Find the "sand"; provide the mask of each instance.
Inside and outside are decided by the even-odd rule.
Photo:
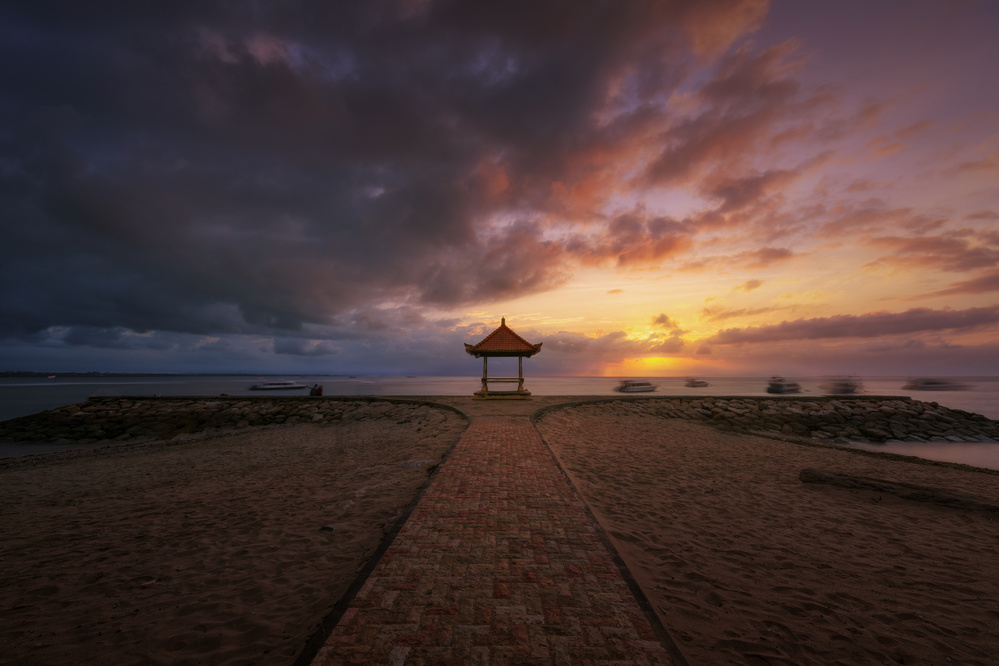
[[[351,421],[334,425],[281,427],[180,444],[146,443],[70,453],[54,453],[0,461],[0,663],[216,664],[291,663],[428,479],[428,474],[457,441],[467,422],[457,414],[424,409],[404,424],[391,419]]]
[[[691,664],[996,664],[999,653],[999,517],[986,511],[957,509],[901,499],[894,495],[801,483],[799,473],[806,467],[955,491],[994,506],[999,504],[999,475],[867,456],[852,452],[718,432],[707,425],[646,415],[632,406],[604,404],[554,411],[541,419],[538,427]]]
[[[186,443],[137,443],[74,453],[54,453],[0,462],[0,663],[226,664],[291,664],[428,478],[428,472],[456,442],[466,422],[455,414],[430,410],[411,420],[369,418],[325,426],[287,426]],[[636,404],[605,403],[555,410],[540,418],[537,426],[690,663],[775,664],[996,664],[999,640],[999,518],[988,512],[918,503],[882,493],[801,483],[799,474],[804,467],[916,484],[960,493],[999,506],[999,475],[867,456],[860,453],[719,432],[704,424],[652,416]],[[556,398],[531,402],[460,404],[462,409],[524,416]]]

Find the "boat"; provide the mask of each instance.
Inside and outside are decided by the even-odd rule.
[[[298,383],[290,380],[275,380],[252,385],[249,389],[254,390],[295,390],[308,388],[307,385]]]
[[[782,377],[774,376],[770,378],[766,391],[773,394],[786,394],[801,393],[801,386],[796,382],[789,381]]]
[[[822,387],[828,394],[841,395],[846,395],[858,393],[862,390],[863,386],[858,380],[852,377],[833,377],[826,380]]]
[[[903,386],[903,390],[947,391],[962,390],[966,390],[969,386],[960,383],[942,379],[922,378],[912,378]]]
[[[622,380],[619,385],[614,390],[624,393],[628,393],[651,392],[656,390],[657,386],[648,382],[642,381],[626,380]]]
[[[685,384],[686,387],[694,388],[703,387],[707,387],[711,385],[707,381],[701,380],[694,378],[687,378]]]

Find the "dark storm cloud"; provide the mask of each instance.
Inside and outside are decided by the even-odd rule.
[[[660,223],[644,222],[638,231],[618,222],[585,243],[545,239],[536,217],[606,200],[613,188],[606,163],[644,141],[666,117],[652,105],[683,85],[696,59],[715,56],[760,22],[769,4],[761,0],[662,3],[410,2],[165,3],[5,3],[0,10],[0,218],[3,234],[0,333],[22,337],[50,327],[215,334],[284,331],[299,339],[310,325],[336,325],[338,316],[377,302],[450,305],[507,298],[548,289],[565,282],[568,262],[612,256],[620,263],[655,260],[686,246],[687,236]],[[755,110],[736,124],[741,138],[762,124],[796,86],[786,75],[773,80],[755,72],[779,70],[782,48],[756,58],[741,50],[703,94],[718,107],[711,118],[694,119],[690,146],[673,146],[652,170],[657,178],[721,154],[722,104],[756,98]],[[731,184],[718,195],[730,202],[754,194]],[[493,229],[496,214],[522,220]]]
[[[842,338],[869,338],[929,331],[968,330],[999,324],[999,306],[960,310],[916,308],[899,313],[873,313],[861,315],[841,315],[830,317],[784,321],[779,324],[755,327],[723,329],[704,342],[710,345],[751,343]]]

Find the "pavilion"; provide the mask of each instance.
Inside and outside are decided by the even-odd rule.
[[[482,389],[474,393],[474,397],[478,399],[530,399],[531,393],[524,388],[523,359],[539,353],[543,343],[530,344],[506,325],[504,316],[500,326],[475,345],[465,344],[465,352],[478,358],[483,358]],[[488,377],[488,357],[518,357],[519,374],[517,378]],[[518,388],[514,391],[489,391],[488,382],[501,383],[518,383]]]

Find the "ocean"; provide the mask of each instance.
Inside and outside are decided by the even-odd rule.
[[[268,392],[251,390],[251,385],[276,378],[246,375],[137,375],[120,377],[82,376],[39,378],[0,378],[0,421],[83,401],[93,395],[156,395],[171,396],[308,395],[306,390]],[[321,384],[326,396],[359,395],[388,396],[469,396],[480,387],[480,377],[358,377],[292,375],[280,377],[308,385]],[[950,377],[945,379],[966,386],[964,390],[932,391],[903,389],[907,381],[904,377],[860,377],[866,395],[905,396],[999,419],[999,377]],[[927,444],[890,442],[876,445],[857,443],[857,447],[999,469],[999,444],[984,443],[964,444]],[[640,378],[658,385],[652,396],[690,395],[766,396],[766,377],[731,377],[703,378],[711,385],[701,388],[686,388],[681,377]],[[535,395],[616,395],[617,379],[604,377],[528,377],[524,386]],[[823,395],[824,378],[788,378],[801,383],[804,396]]]

